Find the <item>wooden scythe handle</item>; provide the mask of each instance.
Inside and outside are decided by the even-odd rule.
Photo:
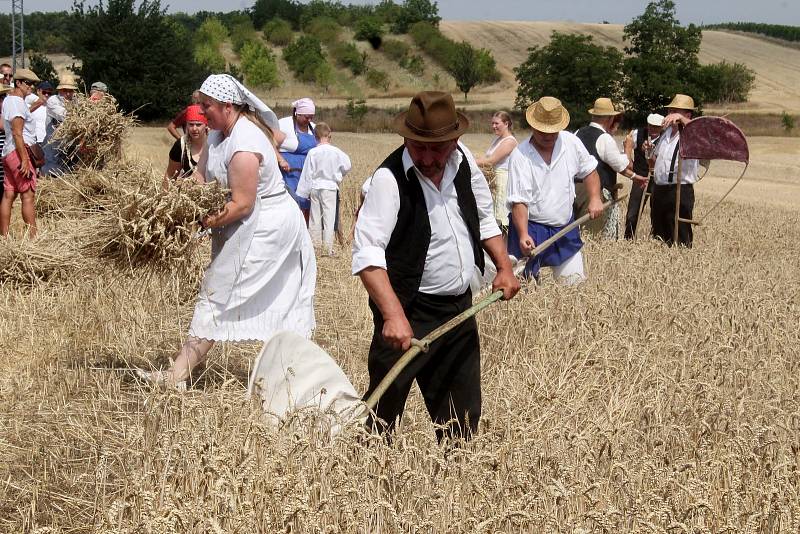
[[[497,290],[460,314],[454,317],[428,334],[421,340],[412,340],[412,345],[400,358],[394,365],[365,402],[368,411],[373,411],[381,397],[392,383],[409,363],[421,352],[427,351],[431,343],[451,330],[487,307],[501,299],[503,295],[502,290]],[[587,222],[591,217],[588,213],[564,227],[564,228],[534,248],[529,256],[515,266],[514,272],[517,276],[521,275],[528,260],[544,251],[556,241],[575,228]],[[616,199],[609,200],[603,204],[603,211],[628,197],[628,193]]]

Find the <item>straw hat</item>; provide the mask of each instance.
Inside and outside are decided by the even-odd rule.
[[[4,84],[0,84],[0,95],[4,95],[11,91],[12,89],[12,87]]]
[[[600,97],[595,100],[594,107],[588,110],[588,114],[595,116],[614,116],[619,115],[623,111],[618,111],[610,98]]]
[[[18,68],[14,74],[14,80],[22,80],[35,82],[39,82],[41,81],[38,77],[32,70],[24,68]]]
[[[674,109],[695,110],[695,104],[693,98],[689,96],[681,94],[676,94],[673,98],[671,102],[665,107],[668,109]]]
[[[557,98],[546,96],[540,99],[529,106],[526,111],[526,119],[530,126],[538,131],[545,133],[556,133],[561,131],[569,124],[570,116],[568,112]]]
[[[432,91],[421,91],[414,96],[407,111],[397,115],[394,121],[395,131],[404,138],[425,142],[436,143],[455,139],[461,136],[468,128],[469,122],[466,116],[457,112],[452,96],[448,93]]]
[[[664,116],[656,113],[648,114],[647,120],[647,124],[653,126],[658,126],[658,127],[662,126],[664,120]]]
[[[73,90],[77,92],[78,88],[73,77],[71,76],[65,76],[61,78],[60,77],[58,87],[57,85],[56,90]]]

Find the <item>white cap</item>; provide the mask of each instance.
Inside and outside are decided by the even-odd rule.
[[[649,115],[648,114],[647,121],[648,125],[655,126],[662,126],[665,117],[659,114],[654,113]]]

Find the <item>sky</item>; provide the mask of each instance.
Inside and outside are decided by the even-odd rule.
[[[579,22],[595,22],[626,23],[643,12],[647,0],[438,0],[440,16],[448,20],[561,20]],[[794,25],[800,25],[800,0],[675,0],[678,19],[684,24],[693,24],[741,21]],[[162,5],[168,6],[170,11],[229,11],[252,6],[254,0],[162,0]],[[24,0],[25,12],[69,10],[74,0]],[[376,4],[379,0],[343,0],[343,3]],[[0,0],[0,10],[10,12],[11,0]],[[87,0],[87,5],[96,4],[96,0]]]

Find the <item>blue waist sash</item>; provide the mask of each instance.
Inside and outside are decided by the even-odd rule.
[[[535,257],[529,259],[524,272],[525,276],[538,279],[540,268],[544,266],[556,266],[560,265],[576,254],[584,246],[577,226]],[[571,218],[565,226],[550,226],[528,220],[528,233],[534,242],[534,246],[547,240],[569,224],[573,222],[575,218]],[[508,243],[507,247],[508,253],[518,258],[524,257],[519,245],[519,235],[513,223],[509,227]]]

